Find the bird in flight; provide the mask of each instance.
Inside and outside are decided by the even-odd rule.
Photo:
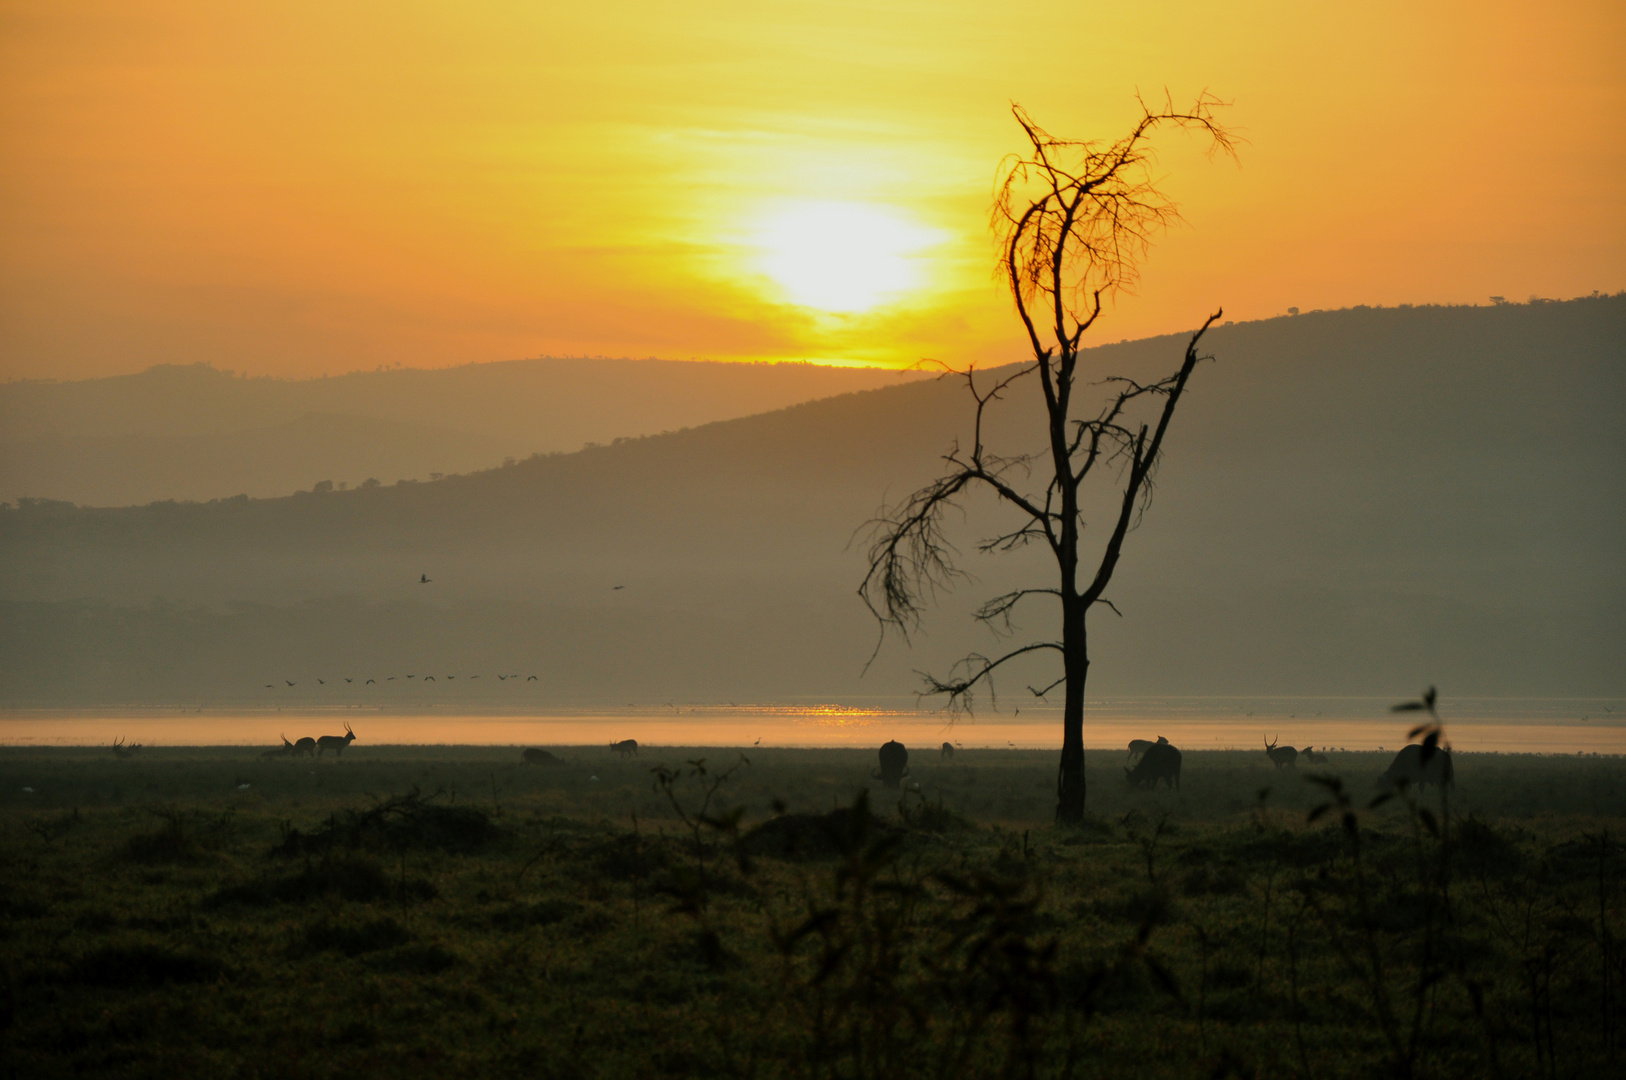
[[[353,678],[349,677],[345,677],[344,680],[347,683],[353,683]]]
[[[424,584],[431,583],[431,579],[428,578],[426,573],[421,575],[419,584]]]
[[[319,678],[318,681],[320,685],[325,685],[325,680]]]
[[[537,681],[537,676],[532,674],[526,681]]]
[[[424,681],[436,681],[434,676],[426,676]]]
[[[375,679],[369,678],[366,682],[366,684],[375,684],[376,680]]]
[[[506,675],[499,675],[499,681],[505,681],[509,677]]]
[[[274,688],[274,684],[265,684],[265,688]]]
[[[613,586],[613,591],[617,590],[621,590],[626,587],[622,584],[618,584]]]
[[[285,680],[285,681],[290,688],[296,685],[295,681]]]

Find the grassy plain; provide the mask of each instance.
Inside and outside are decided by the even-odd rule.
[[[264,759],[240,748],[148,749],[125,761],[97,749],[0,749],[1,1044],[8,1075],[287,1077],[449,1075],[572,1077],[1251,1076],[1617,1076],[1626,1032],[1625,759],[1459,754],[1449,807],[1434,792],[1368,807],[1389,754],[1333,754],[1327,766],[1277,771],[1261,753],[1187,752],[1181,791],[1130,791],[1114,754],[1091,754],[1088,826],[1053,828],[1054,753],[963,750],[952,763],[916,750],[904,794],[870,781],[871,752],[704,749],[649,748],[627,760],[599,748],[558,748],[559,767],[521,766],[517,748],[367,746],[357,743],[340,760]]]

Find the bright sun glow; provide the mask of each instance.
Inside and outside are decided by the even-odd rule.
[[[922,253],[944,239],[938,231],[915,224],[895,209],[869,204],[842,202],[799,202],[778,208],[763,219],[753,238],[760,253],[757,266],[785,292],[792,303],[830,313],[862,313],[919,288],[925,283]]]

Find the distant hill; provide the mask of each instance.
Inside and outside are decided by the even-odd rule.
[[[394,369],[304,380],[241,377],[204,365],[155,367],[136,375],[64,383],[31,381],[0,384],[0,502],[31,496],[98,506],[139,504],[164,499],[205,499],[245,493],[255,497],[285,495],[329,479],[337,486],[491,468],[508,456],[524,457],[762,412],[821,397],[905,382],[916,375],[800,364],[742,364],[577,358],[477,364],[438,370]]]
[[[853,594],[862,572],[862,544],[851,539],[876,508],[926,480],[969,416],[962,387],[931,379],[439,480],[282,497],[97,510],[34,502],[0,513],[0,705],[119,702],[535,705],[907,694],[913,668],[942,668],[966,649],[996,647],[964,614],[978,599],[1047,571],[1037,556],[980,557],[973,541],[994,528],[986,502],[970,506],[961,545],[976,580],[945,599],[912,651],[889,641],[864,679],[875,627]],[[1124,616],[1094,615],[1092,694],[1403,694],[1437,682],[1445,693],[1558,696],[1626,693],[1626,424],[1626,297],[1579,301],[1489,308],[1351,309],[1217,328],[1172,434],[1154,505],[1133,537],[1110,594]],[[1089,355],[1099,375],[1147,373],[1176,363],[1184,340],[1174,336],[1101,347]],[[1041,428],[1029,393],[1016,392],[993,420],[997,445],[1035,449]],[[1003,690],[1017,702],[1037,670],[1013,671]],[[405,674],[460,675],[409,686]],[[524,675],[523,696],[495,673]]]

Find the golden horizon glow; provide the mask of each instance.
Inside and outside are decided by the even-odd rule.
[[[1559,0],[1541,7],[1485,0],[1312,9],[1283,0],[1246,0],[1220,9],[1179,0],[1129,7],[1090,0],[902,0],[898,3],[610,0],[584,9],[483,0],[464,5],[297,0],[0,0],[0,377],[85,377],[202,360],[254,374],[311,375],[398,363],[424,368],[552,353],[907,365],[925,356],[985,366],[1021,357],[1024,342],[993,271],[988,215],[997,162],[1022,145],[1008,108],[1016,100],[1058,136],[1113,139],[1135,119],[1135,89],[1185,102],[1206,89],[1235,104],[1224,116],[1246,140],[1238,168],[1178,136],[1159,139],[1160,174],[1187,221],[1156,243],[1137,296],[1121,297],[1099,325],[1099,341],[1185,330],[1220,304],[1237,320],[1358,304],[1486,302],[1489,295],[1566,297],[1626,288],[1626,148],[1611,119],[1626,110],[1626,6],[1601,0]],[[869,229],[860,209],[820,227],[818,214],[769,222],[791,206],[869,208],[892,223]],[[1536,177],[1539,211],[1512,189]]]

